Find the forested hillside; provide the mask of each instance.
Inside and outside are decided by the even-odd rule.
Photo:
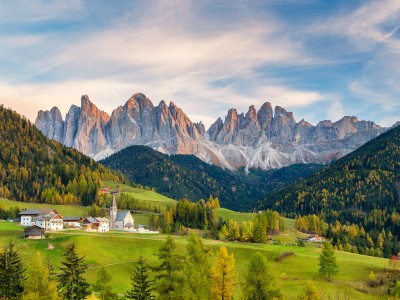
[[[21,201],[60,204],[76,203],[87,205],[93,202],[102,180],[108,180],[123,181],[123,176],[111,171],[105,167],[75,150],[48,139],[27,120],[12,110],[0,106],[0,197]]]
[[[327,234],[339,243],[344,245],[348,243],[357,245],[359,252],[364,248],[374,249],[374,254],[389,256],[400,252],[400,244],[397,237],[400,232],[400,206],[396,184],[400,179],[400,127],[396,127],[366,144],[366,145],[311,176],[267,195],[257,203],[259,208],[271,208],[290,217],[301,215],[316,214],[333,226],[328,228]],[[357,226],[350,229],[352,222]]]
[[[251,170],[248,175],[244,171],[232,172],[206,163],[192,155],[165,155],[145,146],[131,146],[99,162],[110,168],[121,172],[136,183],[156,188],[157,192],[176,199],[185,198],[195,201],[202,199],[208,199],[210,195],[219,198],[222,207],[237,210],[249,210],[253,208],[255,201],[265,193],[303,176],[308,176],[322,167],[318,165],[296,165],[278,170],[265,171],[261,170]]]

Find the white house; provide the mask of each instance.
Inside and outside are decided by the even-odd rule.
[[[64,228],[80,228],[81,226],[82,219],[81,217],[73,216],[69,216],[64,218],[63,222]]]
[[[63,217],[59,214],[48,214],[46,215],[41,215],[35,218],[35,225],[39,227],[44,229],[46,231],[59,231],[63,230]]]
[[[113,192],[113,199],[112,204],[110,208],[110,229],[117,230],[133,230],[134,228],[134,220],[130,212],[131,211],[122,211],[118,212],[117,210],[117,206],[115,198],[115,194]]]
[[[99,217],[95,218],[91,217],[87,217],[84,221],[83,223],[83,227],[86,231],[93,232],[105,232],[109,231],[109,225],[110,221],[106,218]]]
[[[42,210],[44,209],[23,209],[18,215],[20,216],[21,220],[21,225],[24,226],[30,226],[35,225],[35,220],[38,216],[42,215],[53,214],[58,214],[58,212],[56,210],[52,209]]]

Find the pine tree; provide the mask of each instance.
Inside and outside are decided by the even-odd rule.
[[[338,265],[336,261],[336,258],[334,250],[332,246],[329,242],[326,242],[323,246],[322,252],[321,253],[319,257],[319,266],[320,264],[319,274],[325,277],[332,278],[330,277],[339,273],[339,269]]]
[[[266,258],[261,254],[257,252],[252,257],[250,261],[248,269],[248,273],[246,277],[246,282],[245,289],[246,299],[252,300],[256,300],[277,299],[282,298],[282,294],[277,285],[277,277],[275,273],[271,268]]]
[[[60,267],[61,272],[58,276],[59,279],[59,283],[58,287],[61,293],[64,297],[64,299],[71,300],[78,300],[85,299],[86,296],[90,295],[89,285],[83,275],[87,267],[84,257],[79,257],[76,251],[75,242],[69,245],[64,254],[64,260],[61,264],[65,267]]]
[[[150,276],[148,272],[149,271],[149,267],[143,255],[141,255],[138,260],[136,268],[133,272],[131,277],[132,285],[132,289],[126,293],[126,298],[131,299],[140,300],[155,299],[153,292],[153,281],[149,278]]]
[[[93,286],[95,291],[99,292],[99,297],[97,297],[101,300],[107,300],[118,299],[118,298],[117,294],[113,292],[111,286],[109,285],[112,278],[111,274],[103,267],[98,271],[97,275],[97,279],[95,285]]]
[[[174,239],[170,236],[168,236],[166,241],[160,248],[157,254],[158,257],[161,262],[159,266],[154,269],[159,273],[156,276],[157,279],[156,284],[156,289],[159,295],[158,299],[180,299],[180,284],[183,279],[181,275],[178,271],[182,268],[180,258],[175,252],[177,246],[176,245]]]
[[[37,252],[35,256],[31,260],[29,267],[27,271],[27,277],[24,284],[24,292],[22,300],[28,300],[39,299],[54,300],[59,299],[57,292],[57,285],[56,281],[52,279],[50,272],[51,272],[48,266],[44,264],[40,252]]]
[[[186,245],[187,255],[184,265],[183,272],[185,280],[182,289],[186,299],[208,300],[211,296],[211,272],[210,249],[205,247],[202,240],[193,233],[189,236],[187,247]]]
[[[10,299],[19,297],[23,291],[24,274],[25,270],[21,259],[19,254],[14,248],[14,243],[10,242],[0,253],[0,296],[4,299]]]
[[[236,282],[236,275],[234,258],[233,254],[228,255],[227,248],[223,246],[221,246],[218,254],[216,260],[212,273],[212,295],[213,299],[218,300],[230,300],[232,297],[232,293],[234,286]]]

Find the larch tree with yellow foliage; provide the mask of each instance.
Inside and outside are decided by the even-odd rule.
[[[237,276],[235,269],[235,263],[233,254],[229,255],[226,247],[221,246],[214,265],[212,273],[212,295],[213,299],[218,300],[228,300],[232,299],[232,293],[236,282]]]

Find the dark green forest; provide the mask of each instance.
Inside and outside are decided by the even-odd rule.
[[[308,176],[320,169],[321,165],[294,165],[283,169],[267,171],[259,170],[252,170],[247,174],[242,170],[234,172],[206,163],[192,155],[165,155],[145,146],[130,146],[99,162],[114,170],[121,172],[134,182],[143,185],[153,187],[160,193],[175,199],[187,198],[193,201],[197,201],[201,199],[208,199],[210,195],[219,198],[222,207],[237,210],[251,210],[256,200],[266,193],[302,177]]]
[[[0,106],[0,197],[27,202],[49,203],[56,204],[78,204],[89,205],[95,201],[97,192],[102,180],[124,181],[124,177],[110,170],[74,149],[66,147],[57,142],[48,139],[27,120],[12,110]]]
[[[341,159],[329,165],[308,178],[300,180],[280,190],[268,194],[258,202],[257,207],[263,209],[270,208],[292,218],[302,215],[315,214],[329,224],[326,230],[327,237],[332,238],[337,247],[372,255],[388,257],[400,251],[400,243],[398,237],[400,230],[399,182],[400,178],[400,127],[396,127],[369,142],[362,147]]]

